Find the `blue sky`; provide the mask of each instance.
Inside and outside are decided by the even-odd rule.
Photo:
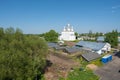
[[[120,30],[120,0],[0,0],[0,27],[4,27],[5,28],[10,27],[19,28],[25,33],[37,34],[46,32],[52,29],[56,30],[57,32],[61,32],[64,26],[69,23],[70,24],[73,26],[75,31],[79,33],[85,33],[90,31],[88,30],[92,30],[94,32],[103,32],[103,33],[111,31],[116,28],[119,32]]]

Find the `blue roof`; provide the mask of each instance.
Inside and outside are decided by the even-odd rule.
[[[85,41],[81,41],[76,44],[76,45],[84,47],[89,48],[96,51],[102,49],[106,43],[102,43],[94,42]]]
[[[105,38],[103,36],[99,36],[97,39],[97,41],[104,41]]]

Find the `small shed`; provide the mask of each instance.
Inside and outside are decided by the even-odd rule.
[[[98,54],[93,52],[90,52],[82,54],[82,57],[88,61],[91,61],[96,59],[102,56]]]
[[[106,56],[102,57],[102,60],[100,60],[104,63],[107,63],[112,60],[112,55],[104,55]]]

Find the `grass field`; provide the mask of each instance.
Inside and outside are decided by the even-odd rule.
[[[67,78],[67,79],[64,80],[99,80],[99,77],[94,74],[91,70],[86,70],[82,69],[84,70],[79,69],[76,69],[72,72],[70,72]],[[63,80],[65,79],[60,79]]]

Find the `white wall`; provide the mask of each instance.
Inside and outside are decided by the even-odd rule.
[[[101,49],[107,51],[111,51],[111,45],[108,43],[106,43],[104,47]]]
[[[76,40],[76,36],[75,36],[74,32],[62,32],[60,36],[59,35],[59,40],[61,40],[72,41]]]
[[[102,50],[100,50],[98,51],[96,52],[101,55],[102,54]]]
[[[106,45],[100,50],[96,52],[99,54],[101,54],[108,51],[111,51],[111,45],[108,43],[104,44]]]

